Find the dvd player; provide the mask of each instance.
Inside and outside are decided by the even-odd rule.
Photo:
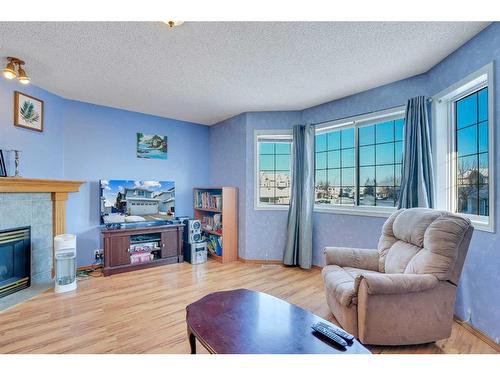
[[[159,221],[142,222],[138,222],[116,223],[110,223],[104,224],[104,228],[108,230],[121,229],[127,229],[142,228],[159,226],[166,225],[171,225],[175,224],[174,221],[168,220],[157,220]]]

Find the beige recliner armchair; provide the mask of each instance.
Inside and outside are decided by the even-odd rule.
[[[328,247],[324,250],[326,265],[322,271],[328,304],[334,316],[343,328],[357,337],[365,344],[384,345],[398,345],[426,343],[449,337],[451,332],[457,284],[460,276],[473,231],[473,227],[468,219],[447,212],[421,208],[401,209],[390,216],[383,227],[377,250]]]

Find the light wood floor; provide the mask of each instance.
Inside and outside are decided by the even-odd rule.
[[[185,306],[212,291],[240,288],[246,288],[265,292],[305,308],[324,318],[334,321],[326,305],[319,269],[304,271],[299,269],[278,267],[265,267],[237,262],[224,265],[211,261],[205,265],[192,266],[187,263],[170,265],[103,278],[90,278],[79,282],[77,291],[66,294],[56,295],[50,290],[26,302],[0,313],[0,353],[189,353],[189,346],[186,339]],[[496,353],[492,348],[455,322],[452,337],[434,344],[406,347],[371,347],[373,353]],[[199,352],[204,350],[198,345]]]

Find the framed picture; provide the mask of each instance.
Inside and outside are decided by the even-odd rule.
[[[2,150],[0,150],[0,177],[7,177],[6,167],[5,166],[4,158]]]
[[[43,101],[23,93],[15,91],[14,98],[14,125],[17,126],[41,132],[43,131]]]
[[[137,133],[137,157],[141,158],[160,159],[167,159],[168,143],[167,136],[149,135],[141,133]]]

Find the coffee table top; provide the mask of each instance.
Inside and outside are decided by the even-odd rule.
[[[356,340],[344,350],[313,332],[311,325],[319,321],[329,322],[297,306],[267,294],[244,289],[235,290],[212,293],[187,306],[187,314],[186,319],[189,330],[209,352],[223,354],[273,354],[277,353],[302,354],[344,354],[370,354],[368,350]]]

